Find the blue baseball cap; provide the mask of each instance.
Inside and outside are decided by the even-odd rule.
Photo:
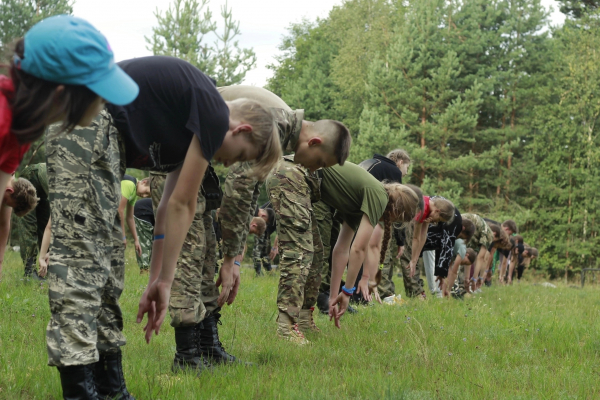
[[[110,103],[117,105],[125,105],[131,103],[137,96],[139,92],[139,87],[120,67],[115,64],[113,52],[106,38],[86,20],[68,15],[60,15],[47,18],[34,25],[24,36],[24,55],[22,59],[15,55],[15,65],[22,70],[38,78],[61,84],[84,85]]]

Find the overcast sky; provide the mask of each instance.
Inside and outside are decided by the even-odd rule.
[[[278,54],[277,48],[286,32],[286,28],[292,23],[301,21],[304,17],[312,21],[318,17],[325,18],[334,6],[342,4],[342,0],[227,0],[228,5],[233,11],[233,18],[240,22],[241,36],[239,42],[242,47],[253,47],[257,57],[257,67],[246,75],[245,84],[263,86],[273,73],[265,67],[274,62],[274,56]],[[145,36],[150,36],[156,23],[154,12],[157,8],[162,11],[167,9],[171,0],[75,0],[74,14],[89,21],[107,37],[118,61],[152,54],[146,48]],[[560,24],[564,19],[557,9],[555,0],[541,0],[545,6],[554,5],[555,10],[552,16],[552,24]],[[209,6],[216,21],[220,20],[219,15],[220,9],[226,0],[210,0]]]

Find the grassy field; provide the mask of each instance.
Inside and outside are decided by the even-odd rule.
[[[236,356],[255,363],[254,367],[222,367],[200,376],[171,374],[170,367],[175,348],[172,328],[166,322],[161,334],[146,346],[140,325],[134,324],[138,301],[147,280],[139,275],[133,254],[129,248],[125,290],[122,299],[128,343],[124,348],[124,366],[128,389],[139,399],[509,399],[600,399],[600,288],[591,284],[583,290],[559,285],[554,289],[528,283],[506,287],[496,286],[473,298],[465,301],[430,299],[425,302],[411,300],[404,306],[385,306],[359,307],[360,314],[343,317],[341,330],[335,329],[325,316],[318,315],[316,322],[323,332],[310,338],[312,345],[299,348],[275,338],[277,276],[254,278],[252,269],[243,268],[241,291],[234,305],[225,308],[220,331],[225,347]],[[61,393],[58,372],[46,365],[45,328],[49,318],[46,286],[37,282],[23,280],[21,262],[17,253],[8,252],[0,288],[0,399],[60,399]]]

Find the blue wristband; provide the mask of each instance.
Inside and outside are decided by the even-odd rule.
[[[350,289],[349,289],[344,286],[342,288],[342,292],[347,295],[350,296],[352,296],[354,293],[356,289],[357,288],[353,287]]]
[[[235,262],[234,260],[234,264],[238,266],[241,266],[241,263],[240,262],[236,260]]]
[[[153,240],[160,240],[165,238],[165,235],[163,234],[159,234],[161,235],[155,235],[153,236]]]
[[[124,235],[123,240],[126,240],[126,236],[125,237]]]

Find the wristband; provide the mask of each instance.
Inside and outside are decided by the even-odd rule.
[[[124,235],[123,240],[126,240],[126,236],[125,237]]]
[[[240,262],[236,260],[235,262],[234,260],[234,265],[241,266],[241,263]]]
[[[161,235],[155,235],[153,236],[153,240],[161,240],[165,238],[165,235],[163,234],[159,234]]]
[[[354,293],[356,289],[357,288],[353,287],[350,289],[349,289],[344,286],[342,286],[342,291],[345,295],[350,296],[352,296]]]

